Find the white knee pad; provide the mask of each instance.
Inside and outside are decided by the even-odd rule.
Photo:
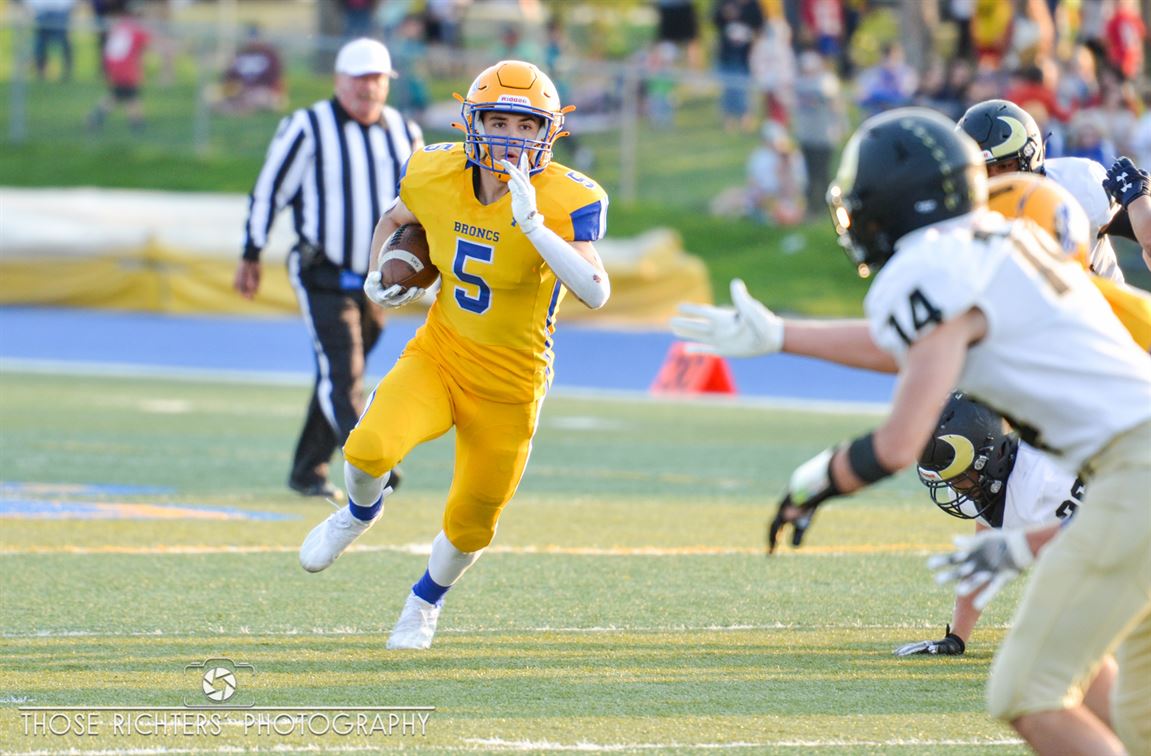
[[[379,477],[374,477],[345,461],[344,466],[345,484],[350,500],[359,507],[371,507],[382,495],[385,499],[392,491],[391,487],[384,488],[384,481],[388,479],[390,471]]]
[[[462,575],[482,554],[483,550],[468,553],[459,551],[449,540],[442,530],[434,540],[428,565],[428,572],[432,580],[440,586],[452,586]]]

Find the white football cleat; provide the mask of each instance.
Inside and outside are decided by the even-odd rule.
[[[352,516],[347,507],[342,507],[332,514],[312,530],[305,539],[300,549],[299,556],[300,563],[305,570],[313,573],[321,571],[330,566],[350,544],[370,528],[375,521],[365,522]]]
[[[430,647],[435,633],[441,605],[428,603],[411,592],[407,598],[400,616],[386,644],[386,649],[426,649]]]

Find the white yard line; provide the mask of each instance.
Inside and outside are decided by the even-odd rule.
[[[235,383],[273,385],[306,385],[313,381],[312,374],[303,372],[247,371],[210,368],[172,367],[144,364],[14,358],[0,358],[0,372],[12,372],[36,374],[130,378],[137,379],[159,379],[181,381]]]
[[[507,752],[558,751],[569,752],[602,752],[665,751],[671,749],[700,750],[760,750],[772,748],[823,749],[902,747],[922,748],[945,747],[1005,747],[1022,745],[1022,740],[1008,738],[992,739],[899,739],[855,741],[842,739],[715,743],[698,743],[674,741],[663,743],[598,743],[590,742],[564,743],[542,740],[509,740],[498,738],[467,738],[460,747],[440,743],[426,748],[438,752],[502,751]],[[247,745],[219,746],[212,748],[168,748],[164,747],[95,749],[71,748],[54,750],[8,751],[9,756],[171,756],[190,754],[283,753],[346,753],[379,752],[384,744],[363,745],[309,744],[284,744],[264,747]],[[422,751],[418,740],[409,737],[402,743]]]
[[[264,747],[242,744],[209,748],[196,748],[192,747],[178,748],[155,747],[143,748],[86,749],[72,748],[53,750],[42,750],[17,752],[6,751],[4,756],[174,756],[184,754],[236,754],[259,753],[330,753],[379,752],[385,749],[382,745],[367,745],[285,744]]]
[[[137,364],[63,361],[16,358],[0,358],[0,372],[16,372],[38,374],[58,374],[206,382],[279,385],[302,385],[312,382],[312,374],[300,372],[246,371],[208,368],[174,367]],[[701,406],[771,409],[836,414],[856,414],[883,415],[889,410],[889,404],[883,403],[784,398],[741,395],[654,395],[645,390],[608,390],[589,387],[555,387],[548,393],[552,396],[574,399],[629,402],[642,401],[658,404],[686,404]]]
[[[832,748],[908,746],[913,747],[966,746],[1012,746],[1022,744],[1020,739],[966,739],[958,740],[938,739],[893,739],[881,741],[858,741],[839,739],[817,740],[795,740],[752,742],[710,743],[670,742],[666,743],[604,744],[585,742],[566,744],[547,741],[491,739],[468,739],[464,742],[500,751],[565,751],[588,752],[620,752],[640,750],[650,750],[659,751],[677,748],[684,749],[717,750],[759,749],[785,747],[792,748]]]
[[[586,635],[607,634],[727,633],[777,631],[898,630],[912,632],[928,632],[938,627],[930,624],[903,623],[893,624],[847,623],[818,625],[820,624],[770,623],[745,623],[726,625],[621,625],[587,626],[538,625],[522,626],[456,626],[439,629],[441,635],[556,634]],[[368,636],[389,634],[391,628],[343,626],[292,628],[252,632],[248,626],[231,628],[217,626],[205,628],[206,633],[169,632],[161,630],[114,632],[101,632],[85,630],[41,630],[0,634],[2,639],[129,638],[167,637],[185,639],[240,636],[263,637],[330,636]],[[1007,629],[1007,623],[980,623],[980,627],[990,629]],[[16,703],[35,703],[30,699]]]
[[[239,554],[270,554],[297,553],[298,545],[155,544],[140,546],[112,545],[84,546],[58,545],[0,546],[0,557],[14,557],[32,555],[139,555],[143,556]],[[492,554],[555,556],[628,557],[734,556],[763,555],[765,551],[759,547],[728,547],[703,545],[674,547],[639,546],[635,547],[575,547],[556,545],[528,546],[490,546],[485,553]],[[949,550],[950,544],[894,543],[804,547],[801,551],[779,553],[776,558],[789,558],[798,556],[841,557],[863,554],[904,554],[914,556],[927,556]],[[396,553],[427,556],[430,552],[430,543],[409,544],[353,545],[347,551],[362,553]]]

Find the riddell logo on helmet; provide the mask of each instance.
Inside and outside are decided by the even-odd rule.
[[[501,94],[496,102],[524,105],[531,106],[531,101],[528,97],[506,94]]]

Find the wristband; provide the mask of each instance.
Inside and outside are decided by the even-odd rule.
[[[868,484],[874,483],[892,475],[895,471],[888,470],[879,461],[875,451],[873,433],[869,433],[852,441],[847,452],[847,459],[854,475],[862,481]]]

